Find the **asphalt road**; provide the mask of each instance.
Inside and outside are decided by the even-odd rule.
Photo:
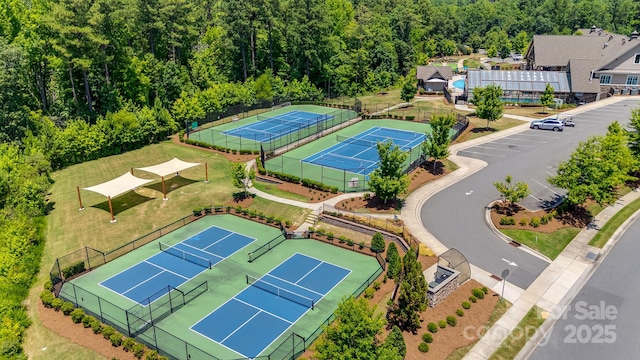
[[[570,359],[637,359],[640,352],[640,343],[637,339],[638,329],[637,301],[640,297],[640,273],[633,270],[637,263],[637,257],[640,252],[640,220],[632,224],[577,295],[565,309],[556,309],[556,314],[562,315],[553,328],[541,342],[529,358],[537,360],[565,358]]]
[[[492,183],[503,180],[508,175],[512,175],[515,181],[523,181],[528,183],[533,195],[524,200],[523,205],[532,210],[554,203],[564,193],[559,189],[555,189],[546,182],[548,176],[555,175],[558,163],[567,159],[580,142],[594,135],[604,135],[609,124],[616,120],[622,124],[627,124],[632,108],[640,105],[639,100],[626,100],[614,104],[580,113],[574,116],[576,127],[566,129],[562,132],[529,129],[507,137],[459,151],[458,155],[482,159],[489,165],[477,173],[437,193],[426,202],[421,211],[422,224],[448,248],[456,248],[464,254],[469,262],[489,272],[498,276],[507,268],[511,271],[509,282],[526,289],[547,266],[548,262],[514,247],[497,237],[486,224],[484,214],[486,206],[491,202],[499,199],[499,194]],[[517,266],[510,266],[503,259],[515,262]]]

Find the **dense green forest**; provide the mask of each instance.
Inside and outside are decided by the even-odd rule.
[[[251,105],[267,99],[319,100],[327,96],[356,94],[383,89],[412,78],[415,65],[424,64],[432,57],[452,55],[492,47],[503,53],[524,51],[533,34],[571,34],[577,29],[594,25],[620,34],[630,34],[640,22],[637,3],[632,0],[350,0],[40,0],[3,0],[0,4],[0,206],[0,294],[0,358],[25,358],[20,344],[30,321],[22,304],[38,272],[44,222],[47,211],[46,194],[51,182],[50,171],[80,162],[116,154],[157,142],[176,132],[181,124],[237,104]]]

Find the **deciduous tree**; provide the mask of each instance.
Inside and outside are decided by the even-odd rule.
[[[451,136],[450,132],[456,122],[456,117],[454,113],[449,113],[445,114],[436,114],[432,116],[429,124],[431,127],[431,132],[426,133],[426,138],[422,145],[422,152],[426,159],[433,158],[433,169],[435,170],[438,161],[444,159],[449,156],[449,146],[451,142]]]
[[[244,163],[232,163],[232,179],[234,187],[242,189],[242,197],[245,198],[248,196],[248,187],[251,181],[255,180],[255,172],[253,168],[247,169]]]
[[[409,181],[408,175],[403,173],[404,162],[409,155],[390,142],[378,143],[377,147],[380,160],[379,166],[371,173],[369,181],[369,188],[372,191],[386,203],[390,199],[396,199],[398,195],[404,192],[408,189]]]
[[[513,208],[513,204],[514,204],[528,196],[530,193],[527,183],[523,182],[512,183],[513,179],[511,175],[507,175],[504,182],[494,182],[494,185],[503,198],[509,203],[507,205],[510,212]]]
[[[498,120],[503,116],[504,104],[501,99],[503,92],[500,86],[491,84],[483,88],[475,88],[473,92],[473,98],[469,101],[476,106],[476,113],[478,117],[487,121],[486,125],[486,129],[489,129],[489,123]]]
[[[554,103],[554,93],[555,91],[553,87],[548,83],[547,82],[544,93],[540,96],[540,101],[542,105],[542,113],[546,113],[546,108],[551,107]]]

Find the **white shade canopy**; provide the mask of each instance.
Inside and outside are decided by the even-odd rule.
[[[428,80],[425,82],[430,83],[446,83],[449,81],[447,80],[437,78],[433,78]]]
[[[83,188],[85,190],[95,192],[107,197],[114,197],[134,189],[145,184],[156,180],[138,178],[134,176],[129,172],[128,172],[119,177],[103,183],[91,187]]]
[[[186,162],[181,160],[177,158],[173,158],[173,159],[163,163],[147,167],[140,168],[136,168],[136,170],[140,170],[152,173],[162,177],[196,166],[200,165],[200,163],[196,163]]]

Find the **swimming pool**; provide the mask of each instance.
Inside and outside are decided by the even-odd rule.
[[[465,81],[464,79],[460,79],[455,81],[454,80],[453,85],[454,87],[461,90],[464,90],[465,85]]]

